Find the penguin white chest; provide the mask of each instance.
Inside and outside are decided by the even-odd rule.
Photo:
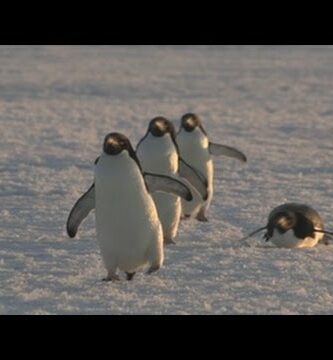
[[[178,154],[174,144],[169,134],[166,134],[162,137],[156,137],[149,134],[148,135],[137,148],[137,155],[144,170],[145,171],[164,175],[175,176],[178,172],[179,163]],[[164,236],[167,241],[172,241],[177,235],[181,212],[181,202],[180,198],[172,194],[158,193],[154,193],[153,196],[163,228]]]
[[[104,263],[108,271],[114,271],[118,268],[124,271],[135,271],[149,262],[149,251],[151,247],[161,247],[163,242],[162,231],[155,205],[145,186],[144,180],[136,163],[129,155],[126,150],[115,156],[102,155],[95,169],[96,224],[97,237]]]
[[[178,155],[175,147],[169,134],[166,134],[162,137],[157,137],[153,136],[149,133],[145,139],[141,143],[138,147],[137,151],[137,155],[144,170],[146,171],[155,172],[159,174],[168,175],[172,175],[178,173]]]
[[[186,132],[185,130],[181,130],[177,137],[177,142],[182,158],[192,166],[200,171],[205,177],[208,183],[208,197],[206,201],[199,200],[200,202],[193,201],[188,203],[183,201],[182,202],[183,213],[187,216],[195,217],[201,208],[205,211],[209,208],[213,195],[213,184],[214,168],[212,159],[209,150],[209,141],[207,137],[200,129],[196,128],[193,132]]]
[[[196,128],[193,132],[187,132],[183,130],[177,135],[177,145],[178,143],[180,153],[183,159],[191,165],[195,167],[199,170],[207,177],[212,170],[211,162],[212,164],[211,156],[209,152],[209,141],[207,137],[200,129]]]
[[[311,248],[317,245],[318,242],[322,239],[324,235],[319,233],[315,233],[315,237],[314,238],[310,237],[305,237],[307,238],[301,239],[297,238],[294,234],[294,231],[291,229],[282,234],[281,234],[275,229],[272,237],[270,240],[272,243],[278,247],[283,248]]]

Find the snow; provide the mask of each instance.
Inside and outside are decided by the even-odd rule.
[[[313,249],[278,249],[264,243],[259,236],[242,243],[239,239],[264,224],[271,209],[287,201],[308,203],[320,213],[328,229],[332,230],[333,160],[333,46],[219,46],[215,45],[189,46],[0,46],[0,183],[0,314],[333,314],[333,246],[318,246]],[[93,215],[80,227],[78,239],[69,239],[65,232],[65,223],[70,209],[79,196],[92,184],[94,159],[99,155],[105,134],[112,131],[124,132],[135,145],[144,134],[149,121],[157,115],[167,116],[178,126],[180,116],[187,112],[198,112],[212,141],[237,147],[248,156],[247,165],[231,159],[216,158],[215,193],[209,213],[209,223],[185,222],[181,224],[177,245],[166,248],[165,266],[151,277],[139,273],[133,282],[107,283],[101,281],[105,274],[96,241]]]

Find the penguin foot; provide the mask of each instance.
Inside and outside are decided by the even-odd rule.
[[[269,242],[270,238],[267,232],[265,235],[264,233],[263,239],[266,241],[264,242]]]
[[[171,238],[164,237],[164,245],[174,245],[177,243]]]
[[[116,274],[108,274],[108,276],[107,277],[102,279],[102,281],[107,282],[111,282],[109,281],[113,282],[120,281],[120,277]]]
[[[199,215],[195,218],[200,222],[209,222],[208,218],[204,215]]]
[[[191,215],[183,215],[181,218],[182,221],[185,221],[190,219],[191,217]]]
[[[326,246],[330,244],[329,239],[326,235],[321,241],[325,246],[326,244]]]
[[[201,209],[196,217],[196,219],[200,222],[208,222],[208,220],[206,216],[205,215],[205,210],[203,209]]]
[[[160,269],[160,265],[154,265],[150,267],[146,274],[149,275],[150,275],[155,272],[156,272]]]
[[[133,280],[134,277],[136,273],[134,272],[135,273],[130,273],[126,272],[126,279],[129,281]]]

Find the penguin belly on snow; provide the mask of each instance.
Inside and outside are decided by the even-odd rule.
[[[328,243],[328,238],[333,235],[332,233],[325,230],[323,222],[318,212],[308,205],[296,203],[287,203],[277,207],[271,211],[268,217],[267,225],[251,233],[241,240],[243,241],[248,239],[258,233],[265,230],[264,239],[273,243],[276,247],[283,248],[311,248],[322,242],[327,245]]]

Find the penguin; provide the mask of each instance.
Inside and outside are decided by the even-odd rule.
[[[276,247],[283,248],[311,248],[322,242],[326,245],[328,245],[328,239],[329,235],[333,235],[333,233],[324,230],[324,226],[323,221],[317,211],[308,205],[296,203],[287,203],[277,207],[271,211],[268,217],[267,225],[251,233],[241,240],[246,240],[258,233],[265,230],[264,238],[266,242],[271,241]]]
[[[207,180],[208,184],[208,197],[197,210],[193,209],[192,204],[183,202],[182,201],[183,213],[184,218],[195,218],[199,221],[203,222],[207,222],[207,211],[211,203],[213,195],[213,184],[214,168],[212,156],[217,156],[222,155],[233,158],[244,162],[248,161],[246,157],[241,151],[225,145],[221,145],[210,142],[207,134],[198,115],[191,113],[187,113],[181,119],[180,129],[177,135],[176,139],[179,149],[181,157],[189,164],[201,172]]]
[[[161,191],[174,194],[188,200],[192,200],[192,194],[188,187],[179,180],[168,176],[144,172],[128,138],[120,133],[110,133],[104,138],[103,152],[96,162],[94,176],[94,183],[89,189],[76,203],[70,213],[67,223],[67,231],[70,238],[75,236],[78,226],[94,207],[95,208],[96,228],[97,239],[104,265],[107,271],[106,281],[116,281],[121,280],[117,274],[118,270],[126,272],[127,280],[132,280],[136,272],[148,267],[148,274],[158,271],[162,265],[164,258],[162,226],[151,194],[156,191]]]
[[[136,154],[144,171],[148,171],[165,175],[184,177],[190,184],[194,183],[198,192],[202,194],[202,198],[198,198],[202,201],[208,197],[207,186],[207,181],[204,176],[181,159],[175,137],[175,129],[172,123],[167,119],[161,116],[155,118],[150,121],[147,132],[139,142],[136,148]],[[161,193],[154,193],[153,196],[162,225],[165,245],[174,244],[177,234],[181,216],[181,199],[171,194]],[[192,189],[192,193],[196,192]]]
[[[175,130],[173,124],[168,120],[161,117],[157,117],[150,122],[148,129],[144,137],[139,141],[135,155],[144,171],[157,173],[171,176],[177,178],[189,188],[192,194],[191,207],[195,209],[200,207],[202,202],[208,198],[208,182],[202,173],[188,164],[180,157],[179,150],[175,138]],[[164,245],[175,243],[174,240],[177,234],[179,223],[178,215],[179,211],[179,197],[172,194],[168,194],[159,192],[153,192],[152,194],[157,204],[158,211],[164,234]],[[88,191],[78,200],[68,218],[67,225],[67,232],[69,237],[74,238],[81,223],[95,207],[95,200],[94,185],[92,185]],[[95,166],[100,158],[98,157],[95,162]]]

